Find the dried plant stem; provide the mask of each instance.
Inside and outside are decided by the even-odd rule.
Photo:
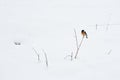
[[[110,23],[111,17],[111,13],[108,18],[108,22],[106,26],[106,31],[108,31]]]
[[[112,51],[112,50],[111,48],[107,54],[110,55],[110,54]]]
[[[71,52],[71,62],[73,59],[73,52]]]
[[[85,36],[83,36],[81,41],[76,51],[75,58],[76,59],[80,48],[82,44],[84,37]]]
[[[38,53],[37,57],[38,55],[38,61],[40,61],[40,57]]]
[[[72,62],[73,58],[73,52],[71,52],[71,55],[67,55],[64,59],[68,58],[69,57]]]
[[[106,26],[106,31],[108,31],[109,25],[108,23]]]
[[[98,25],[96,23],[96,31],[98,29]]]
[[[78,40],[75,28],[74,30],[75,35],[76,45],[77,49],[78,47]]]
[[[38,60],[39,61],[40,61],[40,57],[38,53],[35,49],[34,47],[33,49],[37,56]]]
[[[46,66],[48,67],[48,60],[46,52],[42,49],[43,53],[44,53]]]

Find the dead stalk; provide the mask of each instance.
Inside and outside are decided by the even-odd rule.
[[[46,52],[42,49],[43,53],[44,53],[46,66],[48,67],[48,60]]]
[[[71,52],[71,62],[73,59],[73,52]]]
[[[112,51],[112,49],[108,51],[110,52],[107,53],[109,56]]]
[[[76,46],[78,49],[78,40],[75,28],[74,30],[76,42]]]
[[[98,29],[98,25],[96,23],[96,31]]]
[[[82,44],[84,37],[82,37],[82,39],[76,51],[75,58],[76,59],[80,48]]]
[[[40,57],[37,51],[33,48],[33,49],[37,56],[38,60],[39,61],[40,61]]]
[[[106,28],[106,32],[107,30],[108,32],[109,24],[107,24]]]

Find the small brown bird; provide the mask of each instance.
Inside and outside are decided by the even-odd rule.
[[[82,33],[84,39],[85,35],[87,39],[88,37],[88,36],[85,30],[81,30],[81,35]]]

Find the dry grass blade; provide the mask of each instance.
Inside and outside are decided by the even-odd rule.
[[[40,61],[40,57],[38,53],[35,49],[36,48],[32,48],[36,54],[38,59],[38,61]]]
[[[71,55],[67,55],[67,56],[63,58],[65,59],[70,58],[71,62],[73,59],[73,52],[71,52]]]
[[[43,53],[44,53],[46,66],[48,67],[48,60],[46,52],[42,49]]]
[[[73,52],[71,52],[71,62],[73,59]]]
[[[96,31],[98,29],[98,25],[96,23]]]
[[[76,30],[74,29],[75,36],[76,42],[76,46],[78,49],[78,40]]]
[[[108,51],[110,52],[107,53],[109,56],[112,51],[112,49]]]
[[[84,37],[82,37],[82,39],[76,51],[75,58],[76,59],[80,48],[82,44]]]

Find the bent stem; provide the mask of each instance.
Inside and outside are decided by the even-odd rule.
[[[66,56],[66,57],[63,58],[65,59],[70,58],[71,62],[73,59],[73,52],[71,52],[71,54]]]
[[[39,62],[40,60],[40,56],[36,50],[34,49],[36,48],[32,48],[36,54],[37,56]]]
[[[48,67],[48,60],[46,52],[42,49],[43,53],[44,53],[46,66]]]
[[[83,36],[81,41],[76,51],[76,54],[74,58],[76,59],[79,52],[79,50],[82,44],[84,37],[85,36]]]
[[[75,35],[76,45],[77,49],[78,47],[78,40],[75,28],[74,30]]]
[[[73,59],[73,52],[71,52],[71,62]]]

